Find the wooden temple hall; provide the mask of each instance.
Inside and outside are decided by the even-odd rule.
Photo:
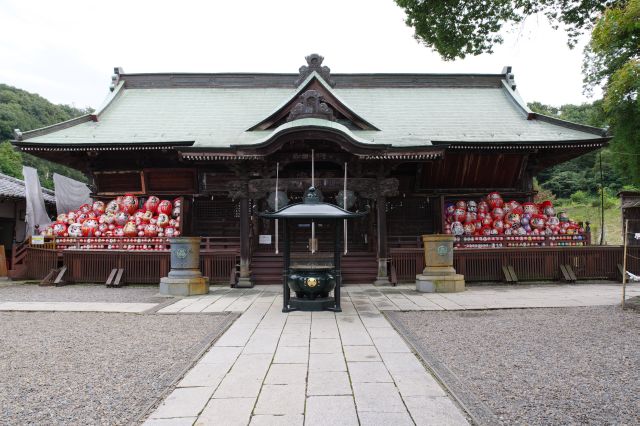
[[[183,198],[183,235],[203,237],[201,256],[211,256],[211,266],[202,267],[212,276],[227,278],[234,273],[257,284],[282,282],[282,246],[276,254],[275,221],[260,217],[258,213],[273,209],[277,178],[280,204],[299,202],[310,185],[313,153],[316,186],[325,202],[342,203],[345,167],[350,211],[369,211],[368,215],[350,222],[347,227],[347,252],[342,259],[344,283],[385,282],[410,279],[421,269],[420,235],[445,232],[444,209],[447,202],[460,199],[479,199],[496,190],[507,200],[531,201],[534,195],[532,179],[541,170],[602,147],[609,139],[604,130],[568,122],[531,112],[518,93],[510,66],[495,74],[332,74],[320,55],[311,54],[297,73],[129,74],[116,67],[109,97],[94,113],[34,131],[16,133],[14,145],[25,152],[84,171],[92,177],[95,198],[105,200],[132,193],[141,199],[153,195],[166,199]],[[309,251],[312,224],[299,219],[290,229],[292,255]],[[318,223],[314,225],[318,252],[333,251],[333,224]],[[224,266],[215,261],[216,252],[234,253],[235,259]],[[117,255],[117,251],[101,253],[101,259]],[[86,259],[96,254],[86,249],[82,254]],[[467,280],[474,280],[472,270],[466,269]],[[134,253],[141,260],[146,253]]]

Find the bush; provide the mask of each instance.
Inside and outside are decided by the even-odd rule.
[[[570,195],[570,199],[573,204],[579,205],[583,205],[588,203],[591,197],[586,191],[579,190]]]

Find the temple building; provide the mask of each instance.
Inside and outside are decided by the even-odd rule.
[[[371,214],[348,225],[347,237],[348,252],[343,260],[345,282],[388,282],[389,249],[415,241],[419,235],[444,232],[443,208],[449,200],[480,198],[495,190],[520,203],[533,199],[533,176],[544,169],[602,147],[610,140],[604,129],[576,124],[532,112],[520,97],[510,66],[495,74],[332,74],[320,55],[311,54],[297,73],[129,74],[116,67],[109,96],[94,113],[41,129],[16,133],[14,145],[25,152],[84,171],[93,178],[95,199],[107,199],[127,193],[143,198],[152,195],[183,198],[183,234],[225,240],[239,252],[241,278],[250,278],[255,284],[281,282],[273,221],[261,219],[256,212],[269,210],[269,198],[275,191],[277,178],[283,202],[298,202],[311,182],[312,152],[316,186],[326,200],[341,203],[345,167],[353,210],[369,208]],[[292,236],[292,250],[308,251],[311,223],[299,222]],[[317,250],[331,250],[331,225],[316,224]]]

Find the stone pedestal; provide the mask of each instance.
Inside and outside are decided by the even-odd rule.
[[[376,286],[386,286],[391,285],[389,278],[387,262],[387,259],[378,259],[378,271],[376,279],[373,284]]]
[[[177,237],[169,239],[171,247],[171,269],[167,277],[161,278],[160,285],[160,294],[179,296],[184,296],[206,294],[209,292],[209,282],[208,278],[202,276],[199,267],[199,261],[200,237]]]
[[[454,236],[445,234],[435,234],[433,235],[422,235],[423,240],[425,261],[425,267],[422,274],[416,275],[416,290],[422,292],[460,292],[465,290],[464,276],[456,273],[453,267],[453,248]]]
[[[420,292],[439,293],[461,292],[465,290],[465,285],[464,276],[460,274],[444,275],[425,275],[421,274],[416,276],[416,290]]]
[[[249,265],[250,263],[248,259],[244,259],[240,258],[240,270],[239,277],[236,283],[235,288],[251,288],[254,286],[251,277],[251,273]]]

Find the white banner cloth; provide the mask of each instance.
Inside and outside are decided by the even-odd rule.
[[[39,225],[41,231],[52,221],[47,214],[39,178],[36,169],[29,167],[23,166],[23,174],[25,186],[26,210],[26,216],[25,220],[26,224],[26,235],[30,236],[34,234],[35,225]]]
[[[76,210],[83,204],[92,204],[91,191],[86,184],[70,178],[54,173],[53,177],[55,193],[56,206],[57,214],[68,213],[69,211]]]

